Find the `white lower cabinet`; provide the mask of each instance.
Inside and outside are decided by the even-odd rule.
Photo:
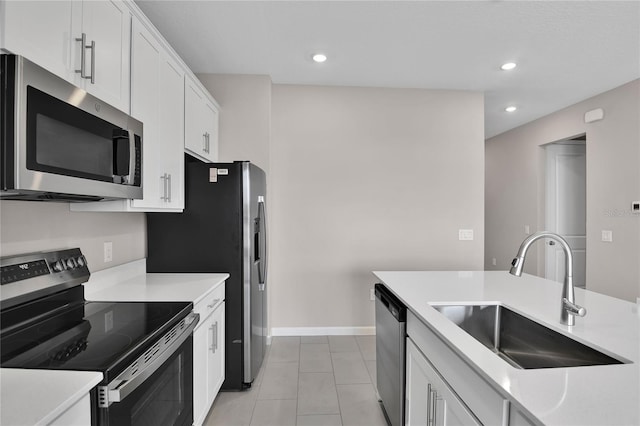
[[[70,407],[58,417],[48,424],[50,426],[85,426],[91,424],[91,403],[89,394],[87,394]]]
[[[466,406],[449,387],[430,363],[410,339],[407,339],[406,386],[407,401],[406,406],[406,425],[441,425],[445,426],[464,425],[482,425],[469,410]]]
[[[194,372],[193,381],[194,393],[194,425],[202,425],[220,389],[225,378],[224,374],[225,360],[225,308],[224,293],[225,287],[223,283],[203,300],[195,305],[194,311],[200,314],[200,321],[194,332]]]
[[[480,424],[509,426],[510,416],[510,401],[506,398],[468,364],[427,326],[412,313],[407,313],[407,351],[406,390],[407,400],[406,425],[452,425],[463,424],[475,425]]]

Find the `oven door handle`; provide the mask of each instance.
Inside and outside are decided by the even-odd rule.
[[[99,407],[105,408],[113,403],[122,401],[163,365],[175,352],[193,332],[194,329],[199,320],[199,314],[192,312],[163,336],[158,341],[153,347],[135,361],[123,372],[105,386],[99,386],[98,391]],[[147,355],[151,352],[156,352],[152,355]]]

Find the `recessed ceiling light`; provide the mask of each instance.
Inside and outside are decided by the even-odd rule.
[[[500,67],[502,70],[508,71],[506,70],[511,70],[515,68],[516,68],[517,64],[513,62],[509,62],[504,64]]]
[[[323,54],[319,53],[312,55],[313,62],[314,61],[320,63],[324,62],[327,60],[327,56]]]
[[[508,112],[513,112],[517,110],[517,107],[515,106],[509,106],[505,108],[505,111]]]

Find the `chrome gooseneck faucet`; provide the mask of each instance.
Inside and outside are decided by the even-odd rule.
[[[542,231],[531,235],[524,240],[521,245],[516,256],[512,262],[512,266],[509,272],[513,275],[520,277],[523,269],[526,254],[530,246],[536,241],[543,238],[548,238],[554,240],[560,244],[564,251],[565,255],[565,275],[562,294],[561,305],[561,316],[560,323],[572,326],[575,324],[575,316],[579,316],[583,317],[586,313],[586,309],[575,304],[573,277],[573,256],[569,245],[565,239],[558,234],[546,231]]]

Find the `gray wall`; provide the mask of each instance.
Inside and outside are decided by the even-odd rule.
[[[271,80],[269,76],[246,75],[199,74],[199,78],[221,106],[219,125],[219,162],[225,162],[239,160],[249,160],[268,172],[270,164],[269,157],[271,115]]]
[[[69,203],[56,203],[13,201],[0,201],[0,255],[3,256],[43,250],[80,247],[87,259],[91,271],[93,272],[146,257],[146,228],[145,215],[141,213],[109,213],[75,212],[69,211]],[[103,243],[110,240],[113,244],[113,262],[103,263]]]
[[[242,152],[244,159],[268,164],[270,215],[270,327],[353,327],[373,325],[373,304],[369,299],[369,290],[375,281],[371,271],[377,269],[483,269],[483,172],[484,166],[483,131],[483,96],[478,93],[447,91],[407,90],[272,85],[257,76],[199,75],[203,82],[222,106],[220,158],[226,162]],[[458,228],[475,229],[475,241],[458,242]],[[248,129],[256,119],[261,123],[268,117],[271,125]],[[264,107],[268,91],[271,98],[270,109]]]
[[[271,275],[273,295],[271,306],[273,327],[310,327],[373,326],[375,305],[369,299],[369,291],[375,282],[371,270],[436,269],[483,269],[484,209],[483,195],[484,155],[483,95],[470,92],[274,85],[272,96],[272,250]],[[474,229],[475,241],[458,241],[458,228]]]
[[[640,79],[632,82],[497,136],[486,141],[486,174],[485,269],[507,269],[524,236],[524,224],[530,224],[532,232],[544,228],[544,169],[541,145],[585,133],[587,137],[587,274],[586,286],[590,290],[633,301],[640,295],[640,215],[630,213],[631,201],[640,200]],[[537,260],[543,257],[541,247],[526,260],[525,272],[542,275],[543,271]],[[604,119],[588,124],[584,122],[584,113],[597,108],[604,108]],[[613,243],[601,242],[601,230],[613,230]],[[491,264],[492,258],[497,258],[497,266]]]

